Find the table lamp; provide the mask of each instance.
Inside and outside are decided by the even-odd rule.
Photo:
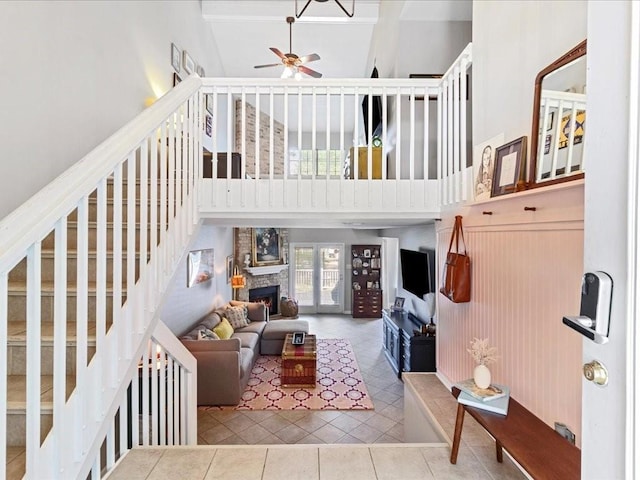
[[[231,280],[232,287],[234,300],[238,300],[238,290],[246,287],[246,280],[244,275],[240,274],[238,270],[237,265],[234,270],[234,274]]]

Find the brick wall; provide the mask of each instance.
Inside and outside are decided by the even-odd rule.
[[[255,179],[256,141],[255,135],[256,119],[256,110],[254,106],[246,102],[245,117],[246,115],[246,132],[245,147],[246,173]],[[260,178],[268,177],[269,173],[270,141],[270,116],[261,111],[260,116],[259,144],[260,152]],[[284,134],[284,125],[274,120],[274,136],[273,143],[274,165],[274,175],[282,176],[284,173],[284,157],[285,153]],[[238,99],[235,103],[235,152],[242,152],[242,130],[242,101]]]
[[[243,272],[246,278],[246,288],[240,290],[238,296],[239,300],[247,301],[249,289],[275,285],[280,285],[280,296],[288,296],[289,277],[288,273],[288,269],[283,269],[279,274],[261,275],[254,276],[247,272]],[[244,269],[244,260],[246,254],[250,254],[251,259],[252,232],[252,228],[234,228],[234,265],[238,265],[240,270]],[[283,255],[288,259],[289,241],[288,229],[280,229],[280,239],[281,259]]]

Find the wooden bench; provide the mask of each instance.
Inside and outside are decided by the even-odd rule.
[[[521,467],[535,479],[557,479],[561,480],[580,479],[581,471],[581,450],[570,443],[537,417],[512,398],[510,398],[507,416],[483,410],[458,403],[454,436],[450,460],[451,464],[456,464],[461,437],[465,412],[470,414],[495,440],[497,462],[503,462],[502,449],[504,448]],[[456,387],[452,387],[452,393],[456,399],[461,391]]]

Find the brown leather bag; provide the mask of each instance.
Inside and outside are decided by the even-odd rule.
[[[454,303],[462,303],[470,301],[471,278],[471,262],[466,250],[462,225],[462,216],[456,216],[446,260],[443,270],[441,293]],[[459,243],[460,238],[462,241],[462,245],[464,249],[464,253],[460,253]],[[455,252],[451,251],[455,239]]]

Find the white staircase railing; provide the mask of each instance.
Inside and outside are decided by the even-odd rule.
[[[334,214],[438,217],[441,206],[467,201],[471,187],[466,148],[466,73],[472,59],[469,45],[440,82],[391,79],[293,82],[289,81],[187,79],[20,207],[0,223],[0,358],[6,358],[16,331],[27,331],[22,340],[26,347],[26,444],[26,478],[100,478],[131,445],[195,443],[195,361],[157,318],[157,308],[200,217],[251,214],[261,219],[266,211],[287,215]],[[212,102],[218,124],[226,123],[207,145],[215,152],[225,143],[221,160],[213,154],[210,178],[202,178],[202,131],[206,132],[208,99]],[[6,464],[9,367],[0,361],[0,466]],[[284,107],[284,146],[291,135],[297,137],[297,149],[285,148],[276,156],[274,111],[278,97]],[[53,366],[53,399],[50,406],[41,400],[41,367],[50,360]],[[329,153],[336,145],[348,169],[332,172],[328,162],[321,166],[319,150]],[[268,120],[263,124],[259,113],[249,129],[246,119],[250,96],[258,113],[262,96],[268,101]],[[290,152],[301,154],[307,136],[313,153],[313,168],[303,171],[301,155],[293,171]],[[381,129],[373,133],[373,96],[381,97]],[[360,136],[359,114],[366,94],[368,136]],[[49,434],[41,426],[42,409],[53,412]],[[241,155],[240,169],[234,173],[232,150],[237,146]],[[309,132],[303,133],[306,113],[311,111]],[[226,174],[218,175],[218,161],[226,163]],[[330,133],[336,116],[338,120],[337,136]],[[247,139],[251,136],[259,140],[249,149]],[[286,112],[296,104],[297,118]],[[429,121],[436,108],[438,122]],[[436,153],[428,138],[437,140]],[[344,119],[352,112],[350,128]],[[383,146],[374,146],[378,135]],[[53,268],[44,264],[53,257]],[[51,345],[53,354],[42,353]]]
[[[9,323],[23,322],[26,330],[26,478],[82,478],[101,469],[100,448],[106,438],[107,465],[129,447],[126,409],[128,385],[138,376],[138,365],[157,321],[155,311],[199,218],[196,203],[201,161],[201,80],[195,76],[182,83],[28,201],[0,223],[0,357],[7,358]],[[193,361],[181,360],[180,386],[191,390],[180,405],[181,431],[177,441],[195,442],[193,397],[195,390]],[[46,432],[41,432],[41,366],[44,344],[53,343],[53,375],[52,428],[41,445]],[[10,377],[4,360],[0,365],[0,465],[6,465],[7,382]],[[43,270],[43,248],[49,248],[53,238],[54,272]],[[14,269],[26,258],[26,281],[17,286]],[[176,340],[166,361],[167,369],[175,367],[173,359],[183,347]],[[68,280],[67,263],[73,256],[78,267],[74,280]],[[113,420],[119,409],[119,442],[115,441]],[[75,366],[67,364],[69,345],[75,348]],[[42,334],[46,323],[51,326],[52,339]],[[70,255],[69,245],[75,245],[75,255]],[[67,381],[68,372],[73,372],[71,383]],[[95,262],[95,269],[89,269],[89,262]]]

